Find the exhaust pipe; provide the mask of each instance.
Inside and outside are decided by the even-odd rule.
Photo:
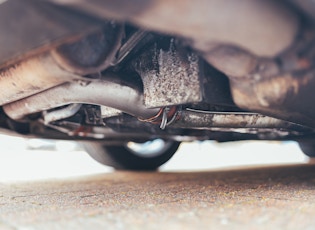
[[[69,81],[83,79],[78,75],[68,72],[59,67],[50,54],[47,53],[42,55],[35,57],[29,59],[4,70],[0,74],[0,105],[2,105],[18,100],[43,91]]]
[[[5,113],[11,118],[15,120],[19,120],[30,114],[39,112],[74,103],[91,104],[110,107],[114,108],[131,115],[143,119],[147,119],[153,117],[159,112],[160,108],[153,109],[149,109],[145,107],[142,93],[138,90],[129,86],[116,83],[109,80],[99,80],[90,82],[76,81],[61,85],[40,93],[3,106]]]
[[[96,31],[92,32],[79,40],[73,41],[69,43],[65,43],[50,51],[25,60],[13,66],[4,69],[0,71],[0,106],[38,93],[59,85],[76,80],[85,79],[80,76],[99,72],[109,67],[114,59],[116,54],[120,47],[123,36],[123,26],[109,21]]]

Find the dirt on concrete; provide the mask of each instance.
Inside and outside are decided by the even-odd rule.
[[[315,229],[315,165],[311,164],[273,167],[194,172],[169,173],[165,172],[118,172],[64,180],[55,180],[25,183],[0,184],[0,229],[165,229]]]

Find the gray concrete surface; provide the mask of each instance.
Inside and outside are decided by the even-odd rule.
[[[154,173],[116,172],[69,179],[48,180],[39,182],[5,183],[0,183],[0,229],[149,229],[315,229],[315,164],[307,164],[223,170],[216,169],[196,172],[162,172]]]

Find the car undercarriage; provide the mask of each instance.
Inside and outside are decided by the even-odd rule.
[[[29,0],[7,0],[0,4],[0,25],[2,32],[0,39],[0,125],[3,132],[13,132],[27,136],[84,141],[86,147],[91,156],[102,163],[118,168],[137,169],[155,169],[169,159],[176,151],[181,141],[215,140],[220,142],[246,140],[293,140],[299,142],[302,150],[309,156],[315,156],[315,107],[312,100],[315,96],[315,3],[307,0],[303,1],[239,0],[231,1],[219,0],[175,1],[159,0],[103,0],[49,0],[45,1]],[[144,149],[150,143],[159,146],[157,151],[146,155],[147,150],[139,150],[139,142]]]

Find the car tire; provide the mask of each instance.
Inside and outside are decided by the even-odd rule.
[[[174,155],[178,148],[181,142],[167,141],[159,139],[154,140],[139,144],[140,143],[129,142],[125,145],[111,145],[113,146],[104,145],[101,143],[95,142],[91,142],[83,143],[83,147],[92,158],[100,163],[105,165],[114,167],[115,169],[126,170],[156,170],[160,166],[165,163]],[[157,142],[163,145],[156,149],[150,149],[146,150],[144,145],[151,145]],[[138,146],[138,149],[133,146],[134,145]]]
[[[308,157],[315,158],[315,141],[308,140],[306,141],[300,141],[299,144],[300,148],[304,154],[308,156]]]

